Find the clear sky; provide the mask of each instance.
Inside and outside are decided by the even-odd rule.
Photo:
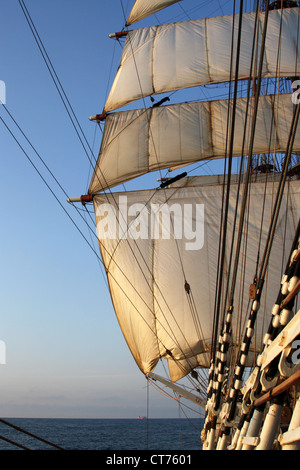
[[[0,121],[0,153],[1,163],[0,180],[1,202],[0,251],[0,340],[6,344],[6,364],[0,366],[1,391],[0,396],[0,417],[78,417],[89,418],[134,417],[146,414],[147,397],[146,380],[138,369],[126,345],[115,318],[109,295],[97,258],[28,161],[4,125]],[[76,196],[86,193],[90,171],[89,162],[57,92],[17,0],[1,0],[0,57],[0,79],[6,83],[6,107],[69,195]],[[26,0],[27,7],[90,145],[97,155],[101,136],[87,117],[101,112],[105,101],[111,68],[115,73],[121,51],[120,45],[108,38],[108,34],[122,29],[124,22],[120,0]],[[90,235],[83,222],[74,209],[66,203],[66,197],[39,162],[34,152],[1,106],[0,115],[45,177],[57,197],[91,241]],[[150,389],[150,417],[178,417],[178,407],[174,400],[169,400]],[[191,15],[196,4],[203,4],[198,15],[231,13],[232,2],[186,0],[181,3]],[[155,22],[165,17],[171,21],[185,19],[180,5],[174,5],[166,12],[155,15]],[[125,8],[132,6],[133,1],[123,0]],[[156,186],[154,177],[149,185]]]

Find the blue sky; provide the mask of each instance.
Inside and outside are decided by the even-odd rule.
[[[30,164],[4,125],[0,122],[1,169],[0,173],[1,207],[0,252],[0,339],[6,343],[6,364],[0,366],[1,382],[0,417],[82,417],[86,418],[135,417],[146,413],[146,381],[138,369],[128,350],[117,323],[98,260]],[[6,83],[6,107],[69,195],[78,196],[86,192],[90,173],[89,162],[60,99],[17,0],[1,0],[0,59],[0,79]],[[90,145],[97,155],[101,136],[87,117],[102,111],[106,96],[111,65],[115,72],[121,52],[120,45],[108,38],[108,34],[122,29],[124,21],[119,0],[27,0],[26,4],[62,84],[81,124]],[[89,239],[89,233],[74,209],[65,202],[66,198],[41,165],[33,151],[2,108],[0,114],[44,176],[59,199]],[[178,417],[178,405],[150,389],[150,417]],[[198,15],[213,14],[230,13],[232,2],[199,2],[187,0],[182,2],[187,11],[192,11],[193,6],[202,3],[203,8]],[[179,5],[175,5],[166,13],[159,12],[154,19],[184,19]],[[149,186],[155,186],[155,178],[151,178]],[[134,3],[124,0],[125,7]],[[220,3],[224,4],[224,10],[220,11]]]

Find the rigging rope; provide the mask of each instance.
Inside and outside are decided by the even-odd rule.
[[[8,443],[20,448],[24,450],[30,450],[29,448],[17,442],[7,438],[1,435],[0,434],[0,439]]]
[[[59,95],[63,103],[67,113],[71,121],[79,139],[90,161],[90,158],[83,142],[84,139],[95,161],[95,159],[87,139],[78,120],[56,72],[39,35],[33,21],[27,8],[24,0],[18,0],[19,3],[31,31],[39,49]],[[76,127],[77,124],[78,130]],[[80,135],[81,132],[82,138]]]
[[[62,447],[55,444],[32,433],[24,429],[5,420],[4,419],[0,419],[0,422],[24,434],[34,438],[55,448],[59,450],[64,450]],[[6,439],[1,436],[1,438],[6,440],[8,439]]]
[[[134,52],[131,41],[130,34],[127,37],[130,45],[136,72],[140,89],[142,96],[143,96],[143,92],[141,83],[139,73],[135,59]],[[178,246],[178,242],[175,237],[176,245],[179,259],[184,278],[184,281],[186,281],[182,259]],[[153,138],[152,134],[150,129],[150,134],[149,136],[153,143],[155,156],[158,164],[158,157]],[[171,315],[178,327],[179,327],[177,319],[174,317],[173,313],[167,303],[166,304],[168,309]],[[152,275],[153,282],[162,296],[164,301],[166,300],[155,280]],[[144,99],[143,97],[144,106],[144,112],[149,112]],[[126,24],[126,17],[124,9],[122,2],[121,3],[125,22]],[[162,311],[166,322],[171,330],[170,325],[168,320],[165,316],[164,312]],[[141,253],[140,253],[145,264],[151,274],[152,274],[143,257]],[[191,310],[192,317],[195,322],[195,315],[193,315],[194,310]],[[173,339],[176,345],[177,340],[174,337]],[[135,253],[132,251],[133,254],[137,262]],[[182,364],[178,364],[179,367],[182,368]],[[148,115],[148,119],[150,122],[150,115]],[[165,191],[166,202],[167,202],[167,197]],[[183,356],[187,355],[182,351]],[[146,279],[145,275],[141,269],[142,273]],[[182,335],[184,336],[180,328],[179,328]],[[188,358],[186,357],[186,361],[189,362]],[[159,170],[161,176],[162,178],[161,170]],[[174,222],[171,220],[172,226]],[[178,345],[179,349],[182,348]],[[194,327],[197,327],[196,323]],[[152,293],[154,294],[154,289]],[[192,349],[191,351],[194,355]],[[156,315],[155,317],[157,322]],[[130,125],[131,123],[127,124]],[[201,338],[198,339],[201,340]]]
[[[267,241],[263,257],[262,264],[258,278],[258,285],[256,293],[256,298],[253,302],[248,324],[247,329],[249,330],[253,330],[257,316],[257,312],[259,307],[258,303],[260,298],[264,282],[271,248],[274,236],[282,198],[289,163],[294,140],[299,118],[300,107],[299,103],[295,108],[289,136],[287,148],[283,168],[283,170],[276,197],[276,201],[271,220]],[[229,415],[228,420],[232,421],[235,411],[240,388],[236,385],[241,382],[242,376],[244,372],[245,366],[243,359],[244,351],[247,351],[251,340],[251,335],[249,335],[249,331],[246,330],[243,343],[247,346],[240,349],[234,379]]]
[[[228,167],[227,186],[224,210],[223,217],[222,241],[219,264],[221,268],[218,276],[217,297],[214,324],[215,329],[212,344],[212,358],[215,358],[217,340],[218,328],[220,317],[221,300],[223,280],[226,245],[227,231],[227,218],[229,207],[229,201],[231,177],[231,173],[233,154],[233,148],[235,124],[237,92],[237,86],[239,75],[240,48],[241,44],[242,17],[243,13],[243,0],[240,0],[239,25],[238,32],[236,56],[235,73],[235,83],[232,114],[231,121],[231,131],[229,145]],[[232,55],[233,53],[233,41],[232,43]]]
[[[27,153],[11,130],[5,122],[1,116],[0,119],[3,123],[18,145],[26,157],[38,174],[61,207],[65,213],[74,225],[91,249],[96,256],[99,262],[103,264],[103,261],[81,230],[62,204],[43,176]],[[54,179],[64,193],[68,199],[68,195],[63,188],[44,161],[41,156],[36,150],[30,141],[26,136],[11,114],[5,106],[3,107],[7,112],[17,127],[36,154],[47,170]],[[128,296],[126,292],[114,277],[111,273],[112,280],[113,278],[116,283],[121,291],[129,301],[138,314],[144,321],[152,332],[152,327],[148,323],[134,304]],[[133,288],[138,296],[142,301],[145,304],[146,308],[151,310],[143,298],[140,293],[132,283],[128,277],[121,268],[117,265],[120,270],[124,276]],[[76,206],[74,206],[82,220],[87,224],[87,222]],[[172,339],[179,349],[181,349],[179,343],[178,345],[175,337]],[[96,234],[92,230],[92,232],[97,239],[100,244],[102,243],[98,238]],[[184,367],[180,364],[177,365],[181,368]],[[164,325],[161,324],[162,328],[165,329]],[[101,247],[106,250],[104,246]],[[159,343],[162,341],[158,339]],[[167,305],[170,311],[170,307]],[[156,320],[160,323],[158,319]]]
[[[72,107],[69,101],[51,61],[44,46],[26,6],[24,0],[18,0],[36,42],[57,90],[66,110],[88,159],[92,167],[92,163],[91,159],[83,141],[84,139],[92,156],[96,162],[92,149],[91,149]],[[82,234],[84,238],[98,258],[103,263],[95,251],[94,247],[90,245],[85,236]],[[144,276],[145,275],[137,259],[135,254],[132,250],[132,248],[129,243],[129,246]],[[140,251],[138,245],[137,247],[142,257],[143,261],[145,261]],[[139,296],[140,295],[136,288],[132,286]],[[123,273],[126,279],[130,282],[127,276]],[[169,306],[167,306],[172,315],[173,315]],[[79,130],[75,127],[77,122]],[[50,190],[51,190],[47,183],[44,181]],[[161,313],[165,316],[163,309]],[[66,213],[65,208],[60,204]],[[99,243],[101,243],[97,236],[96,236]],[[83,139],[80,135],[80,132],[83,136]],[[67,217],[71,218],[69,213]],[[158,302],[157,303],[159,308],[161,309]],[[176,344],[176,340],[173,337],[173,339]],[[110,192],[114,199],[113,193]],[[74,119],[70,116],[73,115]],[[151,329],[150,325],[147,326]],[[104,177],[103,173],[101,177]],[[53,194],[57,200],[56,196]],[[87,225],[89,229],[91,228]],[[179,349],[181,349],[178,344]],[[106,266],[105,268],[107,272]],[[153,314],[155,316],[154,311]]]
[[[259,90],[255,97],[254,111],[251,128],[247,174],[242,201],[241,216],[240,220],[236,255],[234,264],[232,284],[229,301],[229,307],[227,311],[226,323],[223,331],[223,326],[222,324],[221,332],[222,336],[219,343],[219,351],[220,355],[215,366],[218,379],[216,384],[212,385],[213,375],[214,373],[212,368],[211,372],[211,377],[209,394],[212,394],[213,389],[215,398],[214,409],[218,410],[221,400],[222,382],[225,370],[230,336],[231,335],[233,306],[233,297],[235,286],[237,273],[237,269],[239,257],[239,248],[241,241],[245,210],[247,198],[249,180],[254,141],[255,130],[259,96]],[[264,54],[268,15],[268,9],[264,19],[264,26],[263,31],[258,74],[258,91],[260,87]],[[256,27],[253,35],[252,56],[252,62],[253,60],[256,35]],[[257,1],[256,18],[256,25],[258,21],[259,7],[259,1]],[[221,285],[219,283],[219,294],[218,305],[220,305]],[[217,340],[215,332],[215,342]],[[242,9],[240,9],[240,14],[241,16]],[[251,61],[251,72],[252,70],[252,63]],[[224,246],[224,239],[223,241],[223,248]]]
[[[24,2],[23,1],[23,3],[24,3]],[[94,251],[94,250],[93,249],[93,251]]]

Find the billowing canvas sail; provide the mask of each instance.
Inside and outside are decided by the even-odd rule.
[[[183,179],[177,186],[159,190],[95,195],[94,204],[100,250],[107,274],[113,304],[121,328],[128,345],[140,369],[146,374],[153,370],[161,357],[168,358],[171,377],[174,382],[197,366],[208,367],[212,334],[215,291],[218,258],[220,211],[222,203],[222,186],[217,179],[197,177]],[[266,295],[262,296],[262,310],[271,308],[277,296],[282,270],[282,260],[280,255],[290,245],[299,216],[300,190],[298,181],[287,181],[278,223],[265,290]],[[254,277],[259,247],[264,247],[269,225],[272,205],[278,183],[272,181],[272,176],[269,182],[261,181],[252,182],[248,216],[246,221],[249,232],[246,249],[245,280],[246,292]],[[231,242],[231,233],[237,196],[237,183],[233,182],[230,194],[228,222],[228,250]],[[239,269],[236,295],[243,307],[243,319],[247,313],[248,295],[241,302],[240,274],[244,271]],[[260,348],[262,319],[257,324],[254,347]],[[233,341],[238,342],[237,332],[233,330]],[[262,213],[264,215],[261,238],[260,233]],[[239,307],[235,306],[234,314],[238,314]],[[261,207],[265,192],[265,207]]]
[[[128,26],[154,13],[172,4],[176,3],[182,0],[152,0],[150,3],[149,0],[136,0],[125,25]]]
[[[235,62],[238,22],[236,15],[222,17],[194,20],[135,30],[128,32],[120,64],[104,110],[108,112],[140,98],[150,95],[204,84],[230,81],[232,72],[230,64]],[[300,35],[299,8],[292,8],[286,10],[269,12],[263,72],[264,77],[280,77],[295,76],[300,74]],[[255,13],[243,14],[239,74],[240,80],[249,78],[250,73],[253,38],[255,27]],[[264,18],[264,12],[260,12],[260,19],[258,45],[258,51],[260,47]],[[234,42],[232,46],[232,27],[235,31]]]
[[[182,165],[208,159],[226,157],[226,148],[228,109],[230,103],[226,100],[208,102],[186,103],[143,110],[127,111],[109,114],[107,117],[98,161],[91,182],[89,192],[92,194],[124,182],[150,171]],[[285,152],[287,144],[293,113],[293,105],[290,94],[260,96],[256,125],[255,139],[253,153]],[[234,146],[233,151],[233,156],[241,156],[243,149],[247,155],[253,110],[253,98],[249,103],[247,126],[248,131],[244,142],[244,128],[247,112],[247,98],[240,98],[237,102]],[[300,130],[297,131],[294,146],[294,151],[300,151]]]

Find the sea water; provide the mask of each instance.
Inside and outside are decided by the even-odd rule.
[[[94,419],[41,419],[5,418],[6,421],[20,428],[59,446],[66,450],[170,450],[202,450],[200,435],[203,424],[202,419]],[[0,422],[0,436],[10,440],[32,450],[50,450],[52,447]],[[0,450],[16,450],[21,448],[0,438]]]

